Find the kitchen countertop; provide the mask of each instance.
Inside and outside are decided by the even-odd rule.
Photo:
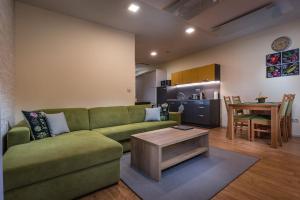
[[[197,99],[186,99],[182,100],[176,99],[167,99],[167,101],[203,101],[216,100],[220,100],[218,99],[201,99],[203,100]]]

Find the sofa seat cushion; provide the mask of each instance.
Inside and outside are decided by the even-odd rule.
[[[145,122],[137,123],[138,125],[143,127],[144,131],[149,131],[165,128],[177,125],[178,123],[176,121],[172,121],[168,120],[170,121],[161,121]]]
[[[144,128],[138,123],[133,123],[135,124],[129,124],[125,125],[115,126],[103,128],[94,129],[93,131],[96,131],[112,139],[117,141],[121,141],[129,139],[132,134],[136,134],[139,133],[144,132]]]
[[[93,131],[77,131],[57,136],[35,141],[28,143],[14,146],[8,149],[4,156],[3,161],[4,179],[5,191],[45,180],[70,173],[90,167],[118,159],[122,156],[122,147],[119,143]]]
[[[117,126],[107,127],[105,128],[93,129],[93,131],[96,131],[112,139],[121,142],[119,141],[129,140],[131,135],[144,132],[158,129],[165,128],[172,126],[177,125],[177,121],[157,121],[153,122],[143,122],[130,124]]]

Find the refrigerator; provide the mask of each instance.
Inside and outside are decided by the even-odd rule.
[[[162,87],[157,87],[156,97],[157,103],[157,105],[160,105],[167,102],[167,87],[161,86]]]

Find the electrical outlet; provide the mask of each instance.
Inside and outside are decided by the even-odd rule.
[[[295,118],[291,120],[293,121],[291,122],[295,123],[299,123],[299,119]]]

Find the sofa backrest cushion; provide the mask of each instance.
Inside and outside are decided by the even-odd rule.
[[[114,107],[101,107],[93,108],[89,109],[90,127],[90,129],[102,128],[106,127],[115,126],[127,124],[129,123],[129,117],[128,110],[127,106],[118,106]]]
[[[40,110],[48,114],[51,114],[63,112],[65,115],[68,126],[71,132],[72,131],[85,130],[89,130],[89,120],[88,109],[84,108],[63,108],[59,109],[44,109]]]
[[[145,118],[145,108],[149,108],[152,106],[149,104],[145,105],[142,105],[128,106],[129,118],[129,123],[133,123],[144,122]]]

